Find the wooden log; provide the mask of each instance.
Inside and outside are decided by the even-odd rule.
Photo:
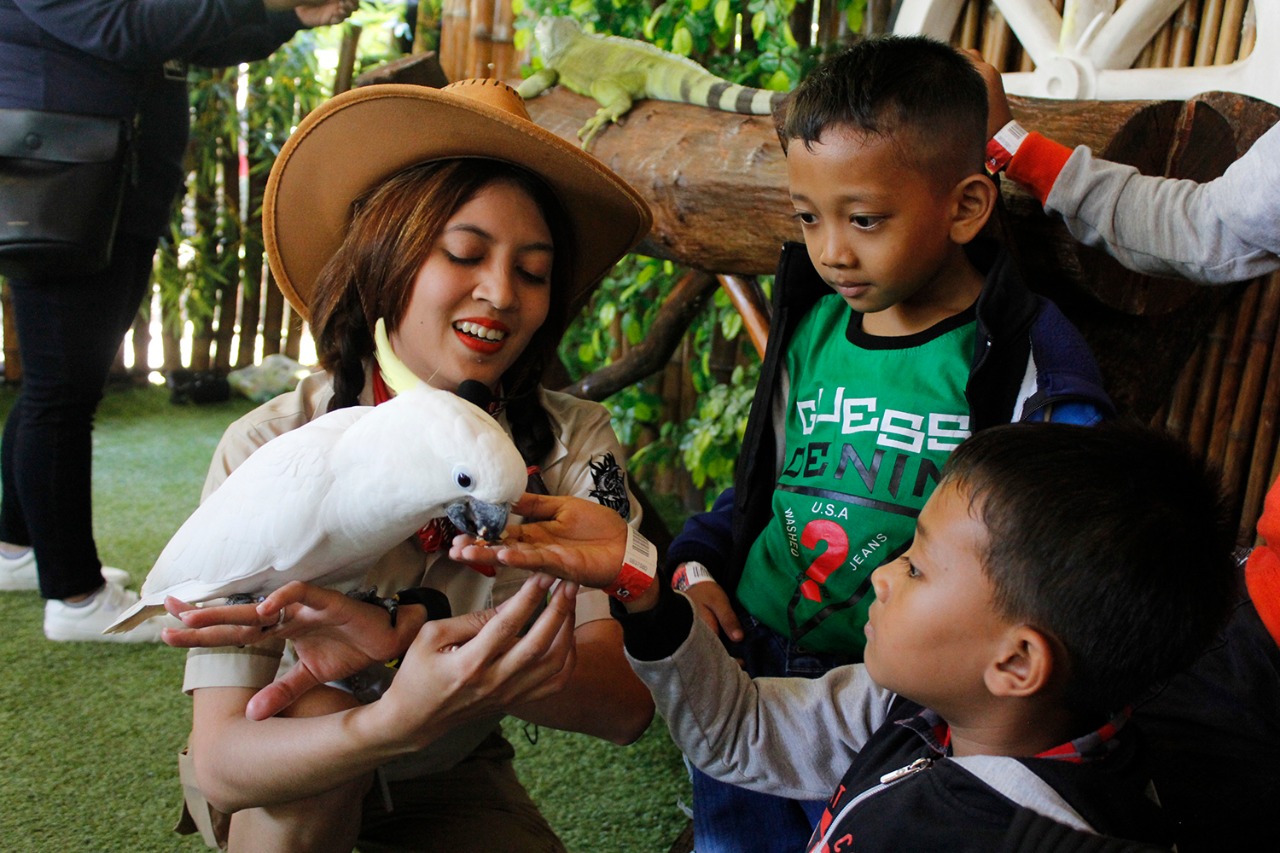
[[[444,87],[449,81],[443,69],[438,55],[434,52],[417,53],[383,64],[364,72],[357,77],[354,83],[355,87],[385,83],[398,83],[422,85],[438,88]]]
[[[655,226],[638,251],[716,273],[755,275],[772,273],[782,241],[800,239],[786,189],[785,162],[770,119],[723,113],[686,105],[641,100],[619,126],[610,127],[596,139],[591,152],[631,183],[654,210]],[[1142,276],[1125,270],[1101,252],[1083,247],[1068,235],[1061,223],[1046,216],[1037,200],[1008,181],[1001,182],[1015,249],[1031,287],[1055,299],[1086,333],[1122,410],[1146,420],[1166,402],[1175,377],[1233,289],[1199,287],[1185,282]],[[1134,164],[1144,173],[1209,180],[1221,173],[1237,155],[1236,140],[1259,134],[1280,110],[1256,106],[1250,99],[1231,95],[1185,102],[1084,102],[1010,98],[1013,113],[1022,123],[1070,146],[1085,144],[1107,159]],[[595,111],[595,102],[558,87],[527,104],[536,122],[575,143],[577,130]],[[1152,367],[1147,373],[1131,369],[1138,362]]]
[[[1223,10],[1213,63],[1217,65],[1230,64],[1237,59],[1239,52],[1246,4],[1244,0],[1227,0]]]

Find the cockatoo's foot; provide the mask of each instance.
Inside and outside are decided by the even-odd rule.
[[[225,597],[226,605],[233,605],[256,604],[266,600],[264,596],[248,594],[232,594]]]
[[[442,619],[451,617],[451,606],[446,595],[438,590],[425,587],[419,587],[399,591],[389,599],[379,596],[376,589],[360,590],[352,590],[347,593],[348,597],[384,608],[389,614],[391,628],[396,627],[399,605],[422,604],[427,610],[427,620]]]

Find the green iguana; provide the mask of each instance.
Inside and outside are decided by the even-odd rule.
[[[730,112],[768,116],[786,93],[744,87],[717,77],[693,61],[638,40],[584,33],[575,20],[565,17],[544,17],[536,23],[534,33],[544,66],[518,86],[519,93],[528,100],[559,82],[574,92],[594,99],[602,106],[578,132],[584,148],[611,122],[617,122],[632,106],[634,99],[647,98],[699,105]]]

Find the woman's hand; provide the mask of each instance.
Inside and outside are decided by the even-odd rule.
[[[424,607],[401,607],[397,628],[392,628],[386,609],[357,600],[340,592],[300,582],[291,582],[257,604],[197,608],[172,598],[166,600],[166,609],[188,626],[184,629],[163,629],[161,638],[171,646],[187,648],[253,644],[267,638],[291,639],[299,663],[278,680],[259,691],[250,702],[246,714],[250,719],[259,720],[274,716],[316,685],[350,676],[372,664],[390,660],[406,648],[425,619]]]
[[[574,614],[577,584],[563,582],[548,596],[553,579],[546,575],[534,575],[527,580],[519,592],[498,608],[427,623],[407,651],[395,679],[380,700],[366,708],[376,713],[389,738],[421,748],[459,723],[547,697],[563,689],[575,666]],[[526,632],[525,627],[545,600],[546,606]]]
[[[492,546],[465,534],[455,537],[450,552],[450,558],[464,563],[507,566],[533,571],[541,571],[594,588],[608,587],[616,580],[621,570],[626,547],[627,524],[616,511],[582,498],[526,494],[511,509],[526,519],[523,523],[508,525],[504,540]]]

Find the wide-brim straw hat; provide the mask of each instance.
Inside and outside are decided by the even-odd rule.
[[[566,209],[577,248],[568,305],[579,309],[598,280],[648,233],[653,220],[647,204],[629,185],[590,154],[532,122],[517,91],[494,79],[461,80],[442,89],[402,84],[371,85],[339,94],[305,117],[283,147],[272,168],[266,190],[263,209],[264,240],[270,268],[282,293],[303,318],[310,320],[310,302],[319,273],[340,246],[348,225],[352,202],[380,182],[411,165],[450,158],[485,158],[518,165],[543,178]]]

